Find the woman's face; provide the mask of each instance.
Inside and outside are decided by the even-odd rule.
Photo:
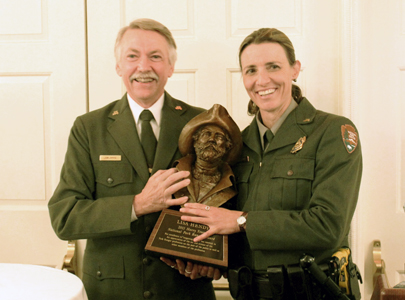
[[[293,66],[290,65],[283,47],[277,43],[269,42],[258,44],[251,44],[245,48],[241,55],[241,65],[244,85],[251,99],[259,108],[261,113],[274,113],[280,116],[288,107],[292,98],[292,80],[298,77],[301,65],[299,61],[296,61]]]

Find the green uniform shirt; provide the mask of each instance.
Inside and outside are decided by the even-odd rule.
[[[158,212],[142,216],[131,223],[132,204],[135,195],[141,192],[149,178],[148,168],[139,139],[132,113],[125,95],[122,99],[77,118],[72,128],[60,181],[48,205],[53,228],[60,239],[88,239],[83,264],[83,280],[89,300],[93,300],[182,299],[215,299],[214,291],[210,280],[203,279],[193,280],[179,274],[178,270],[171,268],[157,258],[147,255],[144,250],[145,246],[160,213]],[[165,101],[162,110],[161,128],[153,171],[170,168],[175,160],[181,157],[177,142],[182,129],[187,122],[203,110],[172,98],[169,94],[165,93]]]
[[[352,122],[346,118],[316,110],[304,97],[299,104],[287,117],[262,156],[261,146],[256,119],[242,132],[244,144],[242,161],[233,167],[238,186],[237,209],[249,212],[247,220],[246,233],[232,234],[230,243],[231,265],[246,265],[257,271],[265,271],[268,266],[283,264],[297,264],[304,252],[315,256],[317,263],[330,256],[343,245],[348,246],[348,233],[357,202],[362,170],[362,157],[356,129]],[[292,149],[301,138],[307,139],[295,153],[291,153]]]

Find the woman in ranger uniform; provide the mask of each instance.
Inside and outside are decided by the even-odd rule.
[[[284,289],[284,298],[274,293],[287,282],[273,282],[267,271],[269,267],[297,264],[303,253],[311,253],[319,264],[326,260],[339,249],[348,245],[348,233],[357,202],[362,172],[362,156],[357,131],[353,123],[347,118],[316,110],[306,98],[302,96],[300,88],[293,84],[299,75],[301,64],[295,57],[293,45],[285,34],[275,28],[262,28],[247,36],[239,48],[239,61],[245,87],[250,97],[248,112],[256,117],[242,133],[244,145],[242,159],[233,169],[237,182],[238,192],[235,211],[188,202],[181,211],[195,216],[183,216],[182,220],[206,224],[211,229],[194,240],[199,241],[213,234],[230,234],[230,267],[236,269],[244,266],[250,269],[253,275],[252,287],[253,299],[289,299],[287,290],[302,289],[291,282]],[[236,291],[238,283],[230,280],[230,289]],[[240,299],[249,299],[239,291]]]

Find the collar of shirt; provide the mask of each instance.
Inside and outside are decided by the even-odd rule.
[[[275,136],[278,130],[281,126],[287,117],[298,105],[294,99],[290,102],[290,104],[282,115],[276,122],[270,130],[271,130],[274,136]],[[262,150],[264,147],[264,142],[263,137],[266,132],[269,128],[266,127],[262,122],[260,111],[258,111],[256,115],[256,119],[261,139]]]
[[[164,92],[161,97],[150,107],[147,109],[151,111],[152,115],[153,113],[154,118],[150,123],[155,135],[156,139],[159,140],[160,125],[162,108],[164,103]],[[144,108],[142,107],[137,103],[127,94],[127,96],[128,102],[132,112],[136,125],[138,133],[139,137],[141,133],[141,127],[139,117]]]

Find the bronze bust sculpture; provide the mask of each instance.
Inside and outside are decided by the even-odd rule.
[[[190,171],[190,178],[191,182],[189,186],[175,193],[175,197],[188,196],[189,198],[188,202],[195,202],[217,207],[222,205],[236,194],[235,181],[233,173],[230,166],[234,164],[239,158],[242,148],[242,140],[241,133],[237,125],[230,116],[225,108],[219,104],[215,104],[212,108],[198,115],[187,123],[180,134],[179,141],[179,148],[183,157],[177,161],[175,165],[178,170],[186,170]]]

